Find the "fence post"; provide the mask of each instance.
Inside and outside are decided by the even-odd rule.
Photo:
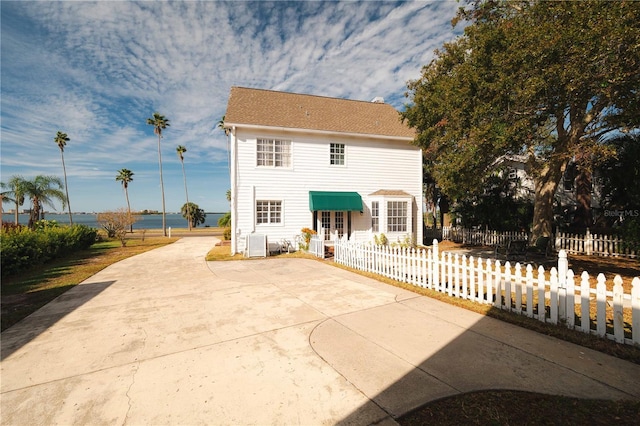
[[[635,277],[632,282],[631,300],[632,312],[632,340],[635,345],[640,345],[640,277]]]
[[[484,290],[483,285],[484,275],[483,260],[480,256],[477,259],[477,276],[476,297],[476,301],[479,301],[479,303],[484,303]]]
[[[590,322],[590,290],[589,275],[587,271],[583,271],[581,275],[581,283],[580,287],[581,295],[581,330],[586,333],[590,333],[591,329]]]
[[[589,228],[586,229],[585,238],[585,251],[587,255],[592,255],[593,249],[593,240]]]
[[[468,298],[473,301],[477,300],[476,299],[476,290],[477,286],[476,275],[476,263],[473,256],[469,256],[469,266],[468,273],[469,277],[468,286]]]
[[[558,313],[559,294],[558,283],[558,272],[555,267],[552,267],[550,274],[550,322],[553,324],[557,324],[559,316]]]
[[[442,292],[446,292],[446,286],[448,277],[447,276],[447,265],[446,258],[447,252],[439,253],[440,257],[439,256],[440,267],[439,278],[438,291]]]
[[[541,264],[538,268],[537,286],[538,292],[538,319],[542,322],[546,322],[546,311],[545,296],[546,284],[545,280],[544,269]]]
[[[613,314],[614,336],[614,340],[619,343],[624,343],[624,330],[623,307],[623,297],[624,293],[623,286],[623,281],[619,274],[614,277],[613,296]]]
[[[426,274],[427,274],[426,283],[427,288],[431,289],[433,284],[433,249],[428,249],[427,253]]]
[[[469,274],[468,261],[467,257],[463,253],[462,258],[462,292],[461,296],[464,300],[468,298],[468,284]]]
[[[533,275],[533,266],[529,263],[526,268],[526,311],[528,317],[533,318],[534,314],[533,305],[534,301],[533,294],[533,284],[534,280]]]
[[[515,309],[520,315],[522,312],[522,278],[523,280],[522,273],[522,265],[518,262],[515,266],[515,284],[514,282],[515,290]]]
[[[449,297],[453,295],[454,277],[453,275],[452,254],[453,253],[449,252],[447,254],[447,286],[446,290]]]
[[[437,291],[439,291],[439,263],[440,259],[438,247],[438,242],[435,238],[433,241],[433,254],[432,252],[433,260],[433,288]]]
[[[567,303],[566,292],[566,284],[568,268],[568,261],[567,254],[565,250],[560,250],[558,257],[558,315],[561,320],[567,320],[568,310],[566,304]]]
[[[574,329],[575,323],[575,288],[574,273],[570,268],[567,272],[566,283],[566,319],[568,328]]]
[[[454,278],[453,280],[455,284],[454,286],[453,293],[456,297],[460,298],[460,258],[458,253],[455,253],[454,258]]]
[[[491,259],[486,259],[486,278],[485,282],[486,294],[486,303],[493,304],[494,277],[494,273],[493,272]]]
[[[596,319],[596,331],[598,336],[604,337],[606,334],[606,280],[605,275],[601,273],[597,276],[596,293],[596,300],[597,305],[596,312],[597,310]]]

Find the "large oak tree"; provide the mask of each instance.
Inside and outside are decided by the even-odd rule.
[[[602,141],[619,133],[638,131],[640,119],[640,3],[631,1],[608,2],[602,1],[567,2],[535,1],[477,1],[460,10],[454,22],[465,22],[464,34],[438,51],[433,61],[423,68],[421,78],[408,83],[408,102],[402,118],[419,132],[415,142],[424,148],[427,169],[445,193],[455,198],[478,190],[484,177],[491,173],[498,157],[511,154],[526,154],[528,159],[528,170],[535,182],[533,237],[551,234],[554,195],[569,161],[575,161],[585,169],[593,160],[607,157],[610,153]]]

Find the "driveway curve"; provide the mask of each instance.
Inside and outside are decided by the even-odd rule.
[[[484,389],[515,389],[582,397],[639,400],[640,366],[469,312],[314,260],[275,258],[228,262],[206,262],[204,256],[217,240],[212,237],[191,237],[114,264],[82,283],[19,323],[2,333],[1,408],[3,424],[394,424],[397,417],[429,401],[458,393]]]

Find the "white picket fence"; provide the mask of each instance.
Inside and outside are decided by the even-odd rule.
[[[324,258],[325,254],[325,243],[324,238],[315,236],[310,239],[309,243],[308,252],[319,258]]]
[[[622,239],[616,236],[591,234],[588,228],[585,234],[573,234],[558,232],[551,240],[554,251],[564,250],[571,254],[597,255],[604,256],[621,256],[633,258],[638,258],[638,253],[628,247]],[[529,235],[525,232],[502,232],[451,227],[443,227],[442,232],[442,239],[470,245],[485,245],[490,246],[503,245],[512,240],[529,240]]]
[[[560,250],[557,268],[553,266],[548,275],[541,265],[535,272],[532,265],[511,265],[508,261],[503,265],[498,261],[467,256],[449,252],[439,252],[438,242],[434,239],[432,249],[411,249],[353,242],[343,238],[335,242],[334,260],[348,267],[381,275],[399,281],[445,293],[450,296],[465,299],[484,304],[492,304],[497,308],[510,311],[553,324],[564,323],[568,328],[609,338],[619,343],[640,345],[640,277],[633,278],[631,294],[624,294],[622,277],[614,277],[612,291],[608,290],[604,274],[597,275],[595,288],[591,288],[592,280],[587,272],[583,272],[577,283],[573,271],[569,270],[566,252]],[[596,317],[591,319],[590,308],[593,303],[596,308]],[[624,314],[628,314],[626,327],[632,330],[625,335],[625,323]],[[590,327],[592,319],[596,328]],[[612,320],[607,321],[607,312]],[[581,306],[577,313],[576,304]]]
[[[528,236],[527,232],[500,232],[488,230],[480,230],[451,227],[443,227],[442,232],[442,239],[470,245],[485,245],[489,246],[504,245],[509,241],[516,240],[528,240]]]
[[[592,234],[588,228],[584,234],[572,234],[557,232],[555,239],[555,246],[556,250],[562,249],[572,254],[598,255],[603,256],[622,256],[636,258],[638,254],[635,250],[631,250],[624,242],[623,240],[616,236]]]

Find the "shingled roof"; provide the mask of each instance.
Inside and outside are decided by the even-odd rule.
[[[225,125],[231,127],[245,125],[272,127],[382,136],[412,140],[415,136],[415,131],[400,121],[399,113],[390,105],[383,103],[349,100],[319,96],[240,87],[234,86],[231,90],[225,115]]]

